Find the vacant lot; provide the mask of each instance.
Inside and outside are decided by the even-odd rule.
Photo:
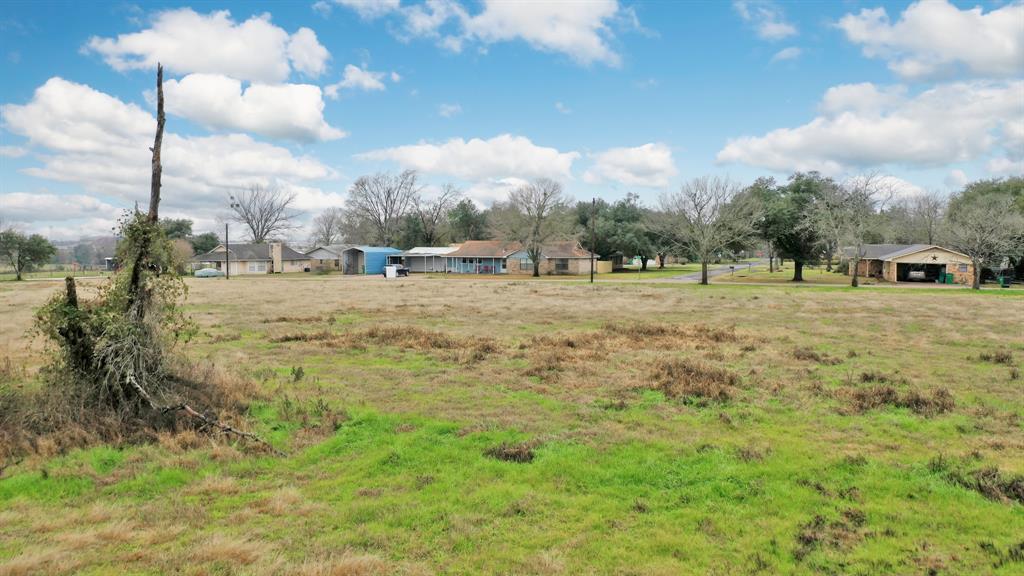
[[[248,425],[288,454],[282,458],[222,439],[182,435],[135,447],[101,446],[60,455],[34,455],[6,469],[0,479],[0,574],[69,573],[304,574],[502,574],[967,573],[1019,574],[1024,568],[1024,333],[1024,297],[967,291],[618,284],[418,278],[399,281],[329,277],[190,280],[189,310],[202,329],[186,350],[191,358],[257,383],[263,397],[250,405]],[[33,311],[59,283],[0,284],[0,377],[7,387],[32,386],[41,346],[26,336]]]

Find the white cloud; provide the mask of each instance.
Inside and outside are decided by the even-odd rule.
[[[588,65],[597,62],[615,66],[620,64],[621,58],[608,44],[605,39],[610,33],[606,21],[614,17],[620,8],[616,0],[596,0],[588,2],[537,2],[528,4],[495,0],[485,0],[483,12],[469,18],[464,24],[467,36],[487,44],[503,41],[522,39],[536,49],[566,54],[581,64]]]
[[[476,138],[468,140],[455,138],[441,144],[422,143],[372,151],[356,156],[360,159],[394,161],[404,168],[413,169],[426,173],[447,175],[478,182],[490,179],[547,177],[564,180],[571,179],[571,169],[573,162],[581,156],[576,152],[561,152],[554,148],[537,146],[526,137],[503,134],[487,140]]]
[[[398,83],[400,82],[402,78],[398,72],[392,71],[390,74],[390,78],[393,83]]]
[[[247,81],[280,82],[288,78],[292,69],[315,77],[324,71],[330,53],[317,41],[315,33],[305,27],[290,35],[283,29],[271,23],[269,14],[255,16],[241,23],[235,22],[228,11],[216,11],[204,16],[188,8],[158,12],[150,28],[134,33],[120,35],[115,38],[92,37],[85,46],[85,50],[100,54],[109,65],[119,71],[135,69],[155,69],[158,62],[162,62],[169,72],[182,74],[197,73],[221,74]]]
[[[326,86],[324,90],[328,97],[333,99],[338,97],[340,90],[345,89],[371,91],[379,91],[387,89],[382,79],[386,76],[384,72],[373,72],[357,66],[350,64],[345,67],[342,80],[334,84]],[[392,79],[396,83],[395,76],[393,72]]]
[[[319,0],[312,5],[312,9],[319,14],[324,17],[329,16],[332,11],[332,5],[328,2],[324,0]]]
[[[459,104],[444,104],[444,103],[439,106],[438,113],[441,117],[450,118],[459,114],[463,111]]]
[[[797,59],[802,54],[802,50],[798,47],[787,47],[777,52],[771,59],[773,62]]]
[[[25,148],[17,146],[0,146],[0,157],[17,158],[25,156],[28,152]]]
[[[509,194],[516,189],[528,184],[528,181],[521,178],[511,177],[504,178],[495,178],[487,179],[474,183],[464,191],[465,196],[473,200],[482,207],[491,205],[496,201],[503,201],[507,199]]]
[[[678,173],[673,161],[670,148],[663,143],[649,143],[636,147],[628,147],[612,148],[594,155],[594,165],[584,175],[584,182],[593,183],[612,181],[629,186],[664,187],[668,185],[670,179]]]
[[[862,184],[870,179],[871,187],[877,200],[889,203],[904,199],[925,195],[927,191],[922,187],[904,179],[890,175],[856,175],[847,179],[846,183],[854,186]]]
[[[598,63],[614,66],[620,65],[621,57],[608,43],[612,36],[611,24],[626,23],[633,29],[638,28],[635,12],[621,8],[616,0],[592,0],[584,2],[510,2],[499,0],[483,0],[481,11],[472,15],[456,0],[428,0],[421,4],[403,7],[397,2],[362,2],[358,0],[335,0],[340,4],[350,7],[365,19],[379,18],[390,14],[397,15],[403,24],[396,32],[402,39],[417,38],[433,38],[445,49],[459,53],[467,43],[479,43],[482,50],[494,43],[521,40],[538,50],[567,55],[582,66]],[[441,33],[445,27],[449,27],[448,33]]]
[[[1024,176],[1024,159],[1016,159],[1009,157],[998,157],[990,160],[985,166],[991,174],[995,176]]]
[[[730,140],[717,156],[719,163],[737,162],[783,172],[817,170],[827,174],[836,174],[850,168],[891,164],[926,167],[976,159],[1011,145],[1012,122],[1024,116],[1024,80],[1006,83],[980,82],[939,85],[914,96],[908,96],[902,87],[884,88],[869,83],[834,87],[827,92],[820,106],[821,114],[803,126],[773,130],[763,136],[746,136]]]
[[[772,2],[765,0],[734,0],[733,8],[743,20],[753,26],[758,36],[766,40],[779,40],[798,34],[795,26],[786,21],[782,10]]]
[[[118,214],[118,209],[111,205],[88,195],[72,194],[59,195],[46,192],[33,193],[21,192],[0,194],[0,214],[15,221],[29,223],[40,220],[59,221],[95,216],[115,219]]]
[[[167,80],[164,85],[168,112],[193,120],[210,129],[249,131],[273,138],[285,138],[300,141],[331,140],[345,136],[344,132],[327,124],[323,117],[324,105],[320,87],[307,84],[281,84],[277,85],[253,84],[243,90],[240,81],[220,75],[210,74],[191,74],[179,80]]]
[[[566,105],[560,101],[559,101],[554,104],[556,110],[561,113],[567,115],[572,113],[572,110]]]
[[[42,164],[23,170],[28,175],[80,185],[89,192],[122,199],[126,203],[147,201],[150,175],[150,152],[155,124],[155,117],[139,108],[87,86],[52,77],[35,92],[32,100],[23,105],[3,105],[0,114],[8,131],[26,137],[31,144],[49,149],[50,153],[42,157]],[[333,178],[334,172],[314,158],[294,155],[287,149],[256,141],[243,133],[189,138],[169,131],[165,133],[163,153],[163,203],[171,210],[194,211],[221,208],[226,191],[256,184],[263,185],[297,183]]]
[[[400,0],[333,0],[338,4],[354,10],[362,18],[369,20],[375,19],[394,11],[398,10],[400,5]]]
[[[961,189],[968,183],[969,179],[965,172],[959,169],[955,169],[950,171],[944,179],[944,183],[948,188],[955,189]]]
[[[980,6],[962,10],[944,0],[931,0],[912,3],[893,24],[884,8],[863,9],[857,14],[846,14],[837,24],[851,42],[862,45],[864,56],[887,60],[891,70],[906,78],[936,77],[959,69],[981,77],[1018,77],[1024,69],[1024,3],[1018,1],[984,12]]]

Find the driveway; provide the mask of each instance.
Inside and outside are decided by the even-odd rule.
[[[719,276],[728,274],[733,271],[747,270],[763,266],[768,262],[765,261],[759,261],[755,262],[738,263],[709,266],[708,273],[709,279]],[[699,283],[701,279],[701,272],[696,272],[668,278],[667,280],[673,281],[684,282]]]

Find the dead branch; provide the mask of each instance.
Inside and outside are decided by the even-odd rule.
[[[287,455],[275,447],[267,441],[252,433],[235,428],[218,420],[208,417],[192,408],[187,404],[183,403],[178,405],[163,407],[160,411],[165,414],[170,412],[181,411],[203,423],[204,427],[215,428],[226,434],[236,435],[263,445],[267,447],[275,454],[281,456]]]

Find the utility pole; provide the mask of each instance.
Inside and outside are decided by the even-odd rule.
[[[596,211],[596,198],[593,198],[590,219],[591,236],[590,249],[591,256],[590,257],[590,283],[593,284],[594,282],[595,264],[594,260],[595,256],[596,240],[596,227],[595,223]]]
[[[230,280],[230,252],[229,243],[228,228],[229,224],[225,221],[225,276],[226,280]]]

